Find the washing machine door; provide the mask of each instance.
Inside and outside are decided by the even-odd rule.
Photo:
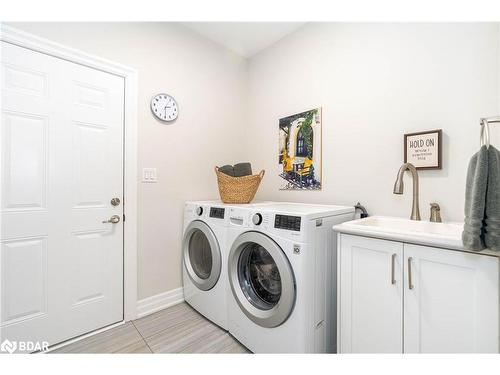
[[[201,221],[195,220],[189,224],[185,232],[183,240],[183,254],[184,264],[191,280],[198,289],[205,291],[212,289],[216,284],[220,276],[221,270],[221,251],[217,239],[215,235],[208,225]]]
[[[259,232],[245,232],[238,237],[232,245],[229,257],[229,273],[230,283],[234,298],[245,315],[255,323],[261,326],[270,328],[279,326],[287,320],[293,310],[296,297],[296,288],[294,274],[287,257],[278,244],[269,237]]]

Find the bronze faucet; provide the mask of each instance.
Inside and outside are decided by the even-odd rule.
[[[413,200],[411,216],[411,220],[421,220],[419,208],[419,193],[418,174],[416,169],[414,165],[410,163],[405,163],[400,167],[394,187],[393,194],[403,194],[404,188],[403,180],[404,172],[408,170],[411,173],[413,181]]]

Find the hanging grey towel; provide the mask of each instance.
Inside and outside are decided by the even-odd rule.
[[[227,175],[232,176],[234,177],[235,175],[234,173],[234,169],[232,165],[225,165],[221,167],[220,166],[219,171]]]
[[[462,235],[463,246],[468,249],[477,251],[485,249],[484,224],[484,220],[486,200],[486,195],[488,179],[488,149],[483,145],[478,152],[472,157],[468,167],[466,185],[465,214],[465,218],[464,229]]]
[[[485,220],[485,241],[486,247],[492,250],[500,251],[500,151],[491,145],[488,149],[488,183],[486,195]]]
[[[235,177],[239,177],[243,176],[252,175],[252,171],[251,164],[247,162],[243,163],[239,163],[234,165],[234,175]]]

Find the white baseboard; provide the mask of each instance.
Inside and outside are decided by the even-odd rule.
[[[137,301],[137,317],[140,318],[176,304],[183,302],[184,300],[183,288],[182,287],[162,293]]]

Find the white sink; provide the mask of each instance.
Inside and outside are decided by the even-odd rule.
[[[392,240],[403,242],[467,251],[463,246],[461,237],[463,229],[463,223],[450,222],[446,223],[435,223],[427,221],[416,221],[403,218],[378,216],[368,217],[368,218],[350,221],[334,226],[334,230],[338,232]]]
[[[400,218],[377,216],[376,216],[350,222],[350,225],[356,225],[369,227],[374,230],[400,232],[401,233],[419,233],[427,235],[437,235],[460,239],[463,228],[463,224],[459,223],[436,223],[425,221],[417,221]]]

